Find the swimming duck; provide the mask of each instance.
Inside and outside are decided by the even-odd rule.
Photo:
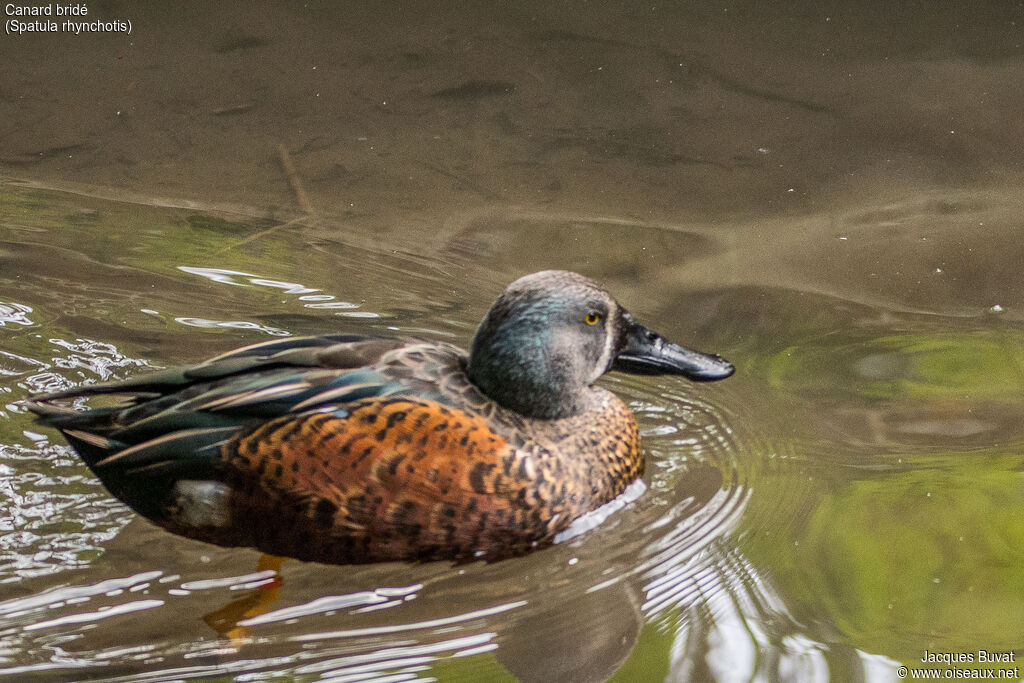
[[[643,473],[643,460],[636,421],[623,401],[593,383],[610,370],[644,374],[680,375],[699,382],[729,377],[735,368],[721,357],[684,349],[642,326],[601,286],[578,273],[545,270],[514,281],[491,307],[474,336],[469,352],[443,342],[345,335],[290,338],[251,345],[191,366],[114,383],[96,384],[34,397],[27,405],[44,425],[57,428],[111,493],[146,518],[174,533],[223,546],[250,546],[271,554],[329,563],[494,559],[518,555],[548,544],[575,519],[615,498]],[[120,396],[117,405],[78,411],[58,403],[103,395]]]

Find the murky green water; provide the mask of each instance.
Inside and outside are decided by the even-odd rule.
[[[915,295],[873,290],[870,271],[846,282],[849,293],[825,295],[812,283],[790,284],[781,265],[774,286],[744,260],[772,262],[771,254],[752,257],[743,225],[705,227],[633,225],[591,217],[485,214],[415,253],[393,241],[302,225],[276,229],[261,220],[107,201],[6,185],[0,191],[2,382],[0,588],[0,675],[14,680],[95,678],[137,680],[385,677],[389,680],[742,680],[886,679],[927,651],[1014,650],[1024,632],[1023,332],[1011,299],[971,288],[970,298],[942,300],[929,311]],[[467,343],[480,316],[505,282],[528,270],[559,264],[570,244],[579,269],[606,282],[637,315],[675,339],[724,353],[739,369],[729,382],[698,387],[675,379],[608,377],[607,384],[629,401],[642,426],[649,464],[646,493],[592,533],[529,557],[490,565],[335,567],[287,562],[276,590],[252,551],[220,549],[171,536],[139,519],[110,498],[55,434],[38,430],[17,403],[27,392],[139,373],[278,335],[324,332],[406,333]],[[858,217],[844,241],[844,225],[821,237],[823,255],[848,248],[850,262],[878,262],[892,247],[889,220],[870,225]],[[900,227],[904,245],[948,238],[923,198]],[[907,257],[904,268],[924,270],[933,262]],[[1013,209],[991,203],[971,210],[986,213]],[[761,245],[781,257],[788,244]]]

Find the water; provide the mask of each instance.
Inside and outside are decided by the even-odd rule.
[[[258,573],[256,552],[214,548],[171,537],[115,504],[54,434],[40,434],[15,400],[27,390],[43,390],[83,381],[122,377],[271,336],[322,331],[414,334],[466,343],[479,317],[514,271],[499,263],[510,254],[482,246],[488,230],[532,232],[538,238],[572,233],[562,222],[501,225],[499,217],[456,237],[447,261],[399,254],[385,243],[372,251],[344,241],[275,235],[235,248],[238,237],[214,220],[200,221],[197,215],[6,187],[6,231],[22,242],[8,252],[2,284],[18,300],[7,303],[4,388],[12,400],[5,408],[6,517],[14,518],[5,537],[3,567],[6,675],[51,672],[59,678],[86,666],[101,676],[163,671],[166,677],[208,676],[213,672],[282,672],[312,677],[359,672],[456,676],[510,675],[537,680],[560,668],[581,678],[603,678],[627,661],[647,627],[697,603],[695,592],[728,593],[736,580],[713,549],[734,529],[750,499],[741,441],[730,426],[723,393],[697,390],[678,381],[614,377],[607,382],[629,401],[641,421],[651,460],[647,491],[595,530],[532,557],[488,566],[400,565],[354,569],[285,563],[281,586],[261,587],[273,573]],[[196,223],[192,238],[218,257],[175,255],[177,234],[153,226]],[[88,245],[68,278],[64,241]],[[239,623],[258,593],[269,590],[275,599]],[[82,213],[93,220],[51,228],[46,223]],[[578,630],[586,624],[588,648],[580,647]],[[666,246],[678,240],[670,233],[659,238]],[[218,607],[234,616],[208,616]]]
[[[133,36],[7,36],[0,45],[7,69],[0,81],[0,278],[0,679],[15,681],[113,680],[890,681],[929,652],[1024,651],[1024,308],[1019,87],[1021,7],[997,2],[967,16],[958,6],[660,4],[507,5],[412,13],[403,3],[267,5],[254,10],[96,3],[91,14],[133,20]],[[627,400],[640,422],[647,457],[646,490],[595,529],[543,551],[497,564],[336,567],[287,561],[279,569],[250,550],[209,547],[161,532],[110,498],[55,433],[37,428],[18,403],[27,393],[140,374],[278,336],[325,333],[406,334],[464,344],[507,281],[547,267],[573,268],[603,282],[641,321],[680,343],[724,354],[738,369],[726,382],[696,386],[677,379],[610,376],[602,382]]]
[[[1,675],[11,678],[149,680],[288,675],[304,680],[372,674],[395,680],[647,680],[669,677],[805,680],[852,675],[885,678],[919,651],[1016,648],[1023,613],[1021,452],[1022,338],[1015,311],[993,312],[983,293],[923,311],[920,304],[849,282],[850,292],[824,296],[812,286],[758,284],[762,274],[750,266],[742,283],[719,283],[706,264],[754,261],[740,225],[706,230],[623,224],[591,217],[494,215],[475,219],[432,254],[410,254],[387,242],[328,236],[304,226],[243,241],[268,228],[261,222],[7,186],[3,187],[3,441],[4,530],[0,542]],[[604,281],[641,319],[675,339],[726,354],[739,368],[729,382],[696,386],[677,379],[610,376],[604,382],[627,400],[640,421],[648,459],[647,490],[593,531],[526,558],[494,564],[344,567],[286,562],[277,576],[252,551],[220,549],[171,536],[139,519],[110,498],[56,435],[38,429],[17,402],[27,392],[127,376],[275,336],[329,331],[410,334],[465,343],[492,298],[519,272],[549,265],[566,242],[576,243],[585,272]],[[886,250],[889,228],[860,225],[858,259]],[[917,218],[936,242],[944,239],[933,215]],[[193,248],[181,250],[181,230],[188,230]],[[782,242],[760,247],[784,254],[790,246]],[[633,265],[620,273],[623,253]]]

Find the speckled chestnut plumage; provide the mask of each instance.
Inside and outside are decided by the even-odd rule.
[[[112,493],[143,516],[177,534],[225,546],[249,546],[273,554],[329,563],[362,563],[393,560],[495,560],[547,545],[575,519],[616,497],[644,471],[636,420],[619,398],[593,383],[610,369],[649,374],[679,374],[700,382],[728,377],[734,370],[725,360],[676,346],[641,326],[599,285],[575,273],[545,270],[511,283],[481,323],[468,354],[453,345],[415,340],[336,335],[278,340],[249,346],[197,365],[118,383],[92,385],[32,398],[28,405],[45,425],[58,428]],[[118,406],[76,412],[59,402],[101,394],[122,396]]]

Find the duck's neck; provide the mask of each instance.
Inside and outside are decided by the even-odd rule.
[[[468,378],[486,395],[504,408],[528,417],[552,420],[576,416],[587,410],[590,389],[577,379],[578,372],[570,364],[545,352],[549,347],[544,339],[508,340],[497,341],[491,336],[482,337],[479,332],[473,343],[466,370]]]

